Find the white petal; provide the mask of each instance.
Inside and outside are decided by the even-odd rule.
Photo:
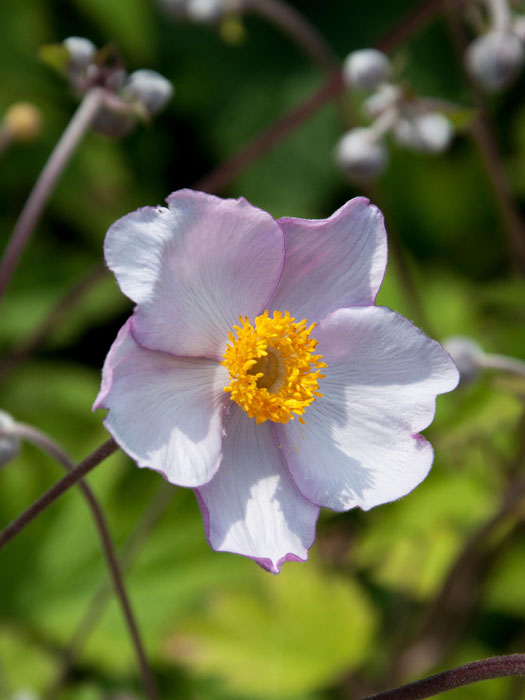
[[[171,195],[167,200],[169,208],[145,208],[123,217],[109,229],[105,244],[106,261],[115,274],[123,292],[138,304],[134,324],[134,335],[142,346],[183,356],[221,358],[232,326],[238,322],[239,315],[254,317],[264,310],[279,281],[284,263],[284,237],[280,228],[270,215],[251,205],[245,200],[222,199],[199,192],[182,190]]]
[[[222,417],[227,399],[222,391],[227,381],[227,371],[214,361],[194,358],[179,358],[165,353],[143,349],[133,338],[130,319],[122,328],[106,359],[103,371],[102,387],[94,407],[110,409],[105,421],[106,427],[124,451],[136,461],[140,467],[147,467],[161,472],[169,482],[183,486],[197,486],[209,481],[218,469],[222,455]]]
[[[277,574],[286,560],[305,560],[315,537],[315,527],[319,509],[303,498],[288,474],[270,421],[259,425],[238,407],[234,406],[225,421],[224,456],[220,469],[212,480],[196,491],[203,513],[208,541],[214,550],[231,552],[254,558],[261,566]]]
[[[278,221],[285,234],[286,260],[282,278],[271,304],[271,309],[288,310],[298,320],[318,321],[338,308],[373,304],[383,278],[386,262],[386,236],[382,213],[365,198],[359,197],[350,201],[325,220],[308,220],[285,218]]]
[[[432,447],[417,433],[433,421],[436,395],[452,390],[458,382],[458,373],[450,357],[438,343],[431,340],[404,318],[385,308],[340,309],[323,321],[316,330],[319,350],[327,363],[326,378],[320,381],[320,390],[324,393],[306,410],[304,427],[295,420],[276,428],[291,475],[303,494],[314,503],[340,511],[358,506],[366,510],[376,505],[394,500],[408,493],[426,477],[433,460]]]

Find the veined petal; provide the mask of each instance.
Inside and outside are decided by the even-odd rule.
[[[138,304],[133,325],[135,339],[143,346],[181,356],[220,358],[233,325],[238,322],[239,315],[256,316],[265,308],[279,281],[284,263],[284,240],[282,230],[269,214],[251,205],[245,200],[222,199],[199,192],[182,190],[167,197],[169,208],[144,208],[122,218],[109,229],[105,244],[106,259],[125,294]]]
[[[309,502],[301,495],[287,472],[270,422],[259,425],[239,408],[234,406],[225,421],[224,456],[220,469],[212,480],[196,491],[203,514],[208,541],[214,550],[234,552],[254,559],[263,567],[277,574],[286,560],[306,560],[308,548],[313,544],[319,508]]]
[[[305,425],[292,421],[276,428],[290,472],[300,491],[312,502],[341,512],[357,505],[366,510],[376,505],[394,500],[408,493],[426,477],[433,460],[432,447],[417,433],[430,424],[434,416],[436,395],[452,390],[458,382],[458,373],[450,357],[438,343],[430,339],[404,318],[385,308],[371,307],[339,310],[320,323],[316,330],[319,348],[327,364],[320,388],[324,395],[313,403],[304,415]]]
[[[309,322],[318,321],[337,309],[344,307],[364,306],[373,304],[383,278],[387,254],[385,230],[382,213],[364,197],[358,197],[349,201],[326,220],[306,220],[291,218],[284,218],[277,221],[285,233],[286,260],[282,278],[270,305],[272,309],[289,310],[293,316],[299,320],[306,318]]]
[[[164,353],[145,349],[136,343],[131,332],[131,319],[122,328],[106,359],[101,390],[93,407],[110,409],[104,423],[122,449],[136,461],[140,467],[147,467],[161,472],[170,483],[193,487],[209,481],[218,469],[222,454],[222,420],[225,404],[223,390],[227,373],[216,361],[193,358],[180,358]]]

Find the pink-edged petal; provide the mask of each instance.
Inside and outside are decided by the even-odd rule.
[[[238,407],[234,406],[225,421],[224,456],[220,469],[212,480],[196,491],[203,515],[208,541],[214,550],[232,552],[255,559],[260,565],[274,573],[279,573],[282,563],[289,560],[305,560],[315,537],[315,529],[319,508],[306,500],[299,492],[291,479],[283,462],[281,453],[276,441],[272,423],[266,422],[259,425]]]
[[[370,307],[339,310],[320,323],[315,334],[319,342],[318,348],[328,365],[319,389],[325,394],[309,407],[304,415],[305,425],[292,421],[276,428],[290,472],[300,491],[312,502],[341,512],[357,505],[366,510],[374,506],[397,499],[414,489],[427,475],[433,460],[432,447],[417,433],[430,424],[434,416],[436,395],[452,390],[458,382],[458,373],[450,357],[439,344],[426,336],[406,319],[385,308]]]
[[[286,260],[281,282],[270,304],[271,309],[288,310],[299,320],[318,321],[339,308],[372,305],[382,282],[387,258],[386,236],[382,213],[365,198],[359,197],[351,200],[326,220],[308,220],[284,218],[277,221],[285,233]]]
[[[107,263],[115,274],[123,292],[138,304],[133,327],[136,340],[145,347],[184,356],[218,358],[222,356],[229,332],[238,321],[239,315],[256,316],[264,310],[279,281],[284,263],[284,237],[280,228],[270,215],[243,200],[223,199],[199,192],[181,190],[167,197],[168,208],[144,208],[124,217],[111,226],[106,236],[105,251]]]
[[[123,450],[137,462],[139,467],[147,467],[161,472],[170,483],[192,487],[208,482],[218,469],[222,456],[222,420],[225,404],[223,389],[227,380],[226,370],[214,361],[195,358],[179,358],[165,353],[143,349],[133,338],[130,320],[121,330],[108,355],[104,366],[102,386],[93,408],[110,409],[105,421],[106,427]]]

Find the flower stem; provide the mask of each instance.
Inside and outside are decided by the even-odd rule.
[[[313,24],[309,22],[307,18],[290,5],[280,0],[244,0],[243,9],[253,11],[264,17],[291,36],[322,69],[330,74],[340,68],[340,62],[330,47]]]
[[[21,212],[0,263],[0,299],[1,299],[37,223],[53,188],[81,139],[92,122],[103,101],[104,93],[102,88],[95,87],[86,94],[65,131],[52,152],[25,204]]]
[[[108,584],[104,581],[95,592],[73,634],[61,659],[60,669],[47,690],[43,694],[44,700],[55,700],[66,685],[78,655],[96,626],[102,614],[109,599],[110,591]],[[147,506],[140,520],[126,541],[119,555],[119,562],[121,570],[125,572],[130,568],[145,541],[173,499],[173,486],[163,482]]]
[[[436,674],[427,678],[394,689],[381,692],[363,699],[364,700],[418,700],[434,696],[449,690],[484,680],[525,674],[525,654],[512,654],[503,656],[497,656],[477,661]]]
[[[149,700],[157,700],[158,695],[151,670],[149,666],[137,625],[125,587],[124,582],[104,514],[91,488],[84,480],[80,480],[78,484],[91,511],[99,535],[107,565],[112,579],[115,592],[120,604],[136,654],[144,685]],[[67,453],[53,440],[49,436],[33,427],[22,423],[15,423],[10,433],[37,446],[54,458],[70,473],[76,468]]]
[[[111,438],[104,443],[79,464],[58,481],[21,514],[0,532],[0,548],[6,544],[19,534],[38,515],[50,505],[61,495],[80,480],[90,471],[118,449],[117,443]]]
[[[525,273],[525,226],[518,208],[513,198],[499,151],[483,93],[465,71],[466,78],[469,84],[473,101],[479,112],[479,116],[473,123],[471,129],[471,136],[478,151],[485,169],[486,175],[503,218],[507,245],[509,262],[511,266],[517,268],[521,273]],[[458,56],[462,62],[468,42],[463,28],[456,12],[454,0],[446,0],[445,5],[446,17]]]

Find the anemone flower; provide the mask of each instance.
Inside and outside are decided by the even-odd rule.
[[[325,220],[275,219],[243,199],[225,199],[184,189],[167,197],[168,208],[141,208],[112,224],[105,240],[105,257],[124,294],[136,304],[133,314],[120,331],[104,363],[102,386],[94,407],[108,409],[105,425],[122,449],[141,466],[160,471],[169,482],[196,490],[210,547],[247,556],[275,574],[288,560],[305,560],[313,542],[320,506],[343,512],[357,506],[365,510],[402,497],[424,480],[434,459],[431,445],[418,433],[433,421],[436,395],[454,389],[458,380],[457,370],[445,350],[400,315],[374,304],[386,265],[386,236],[381,212],[365,198],[354,198]]]

